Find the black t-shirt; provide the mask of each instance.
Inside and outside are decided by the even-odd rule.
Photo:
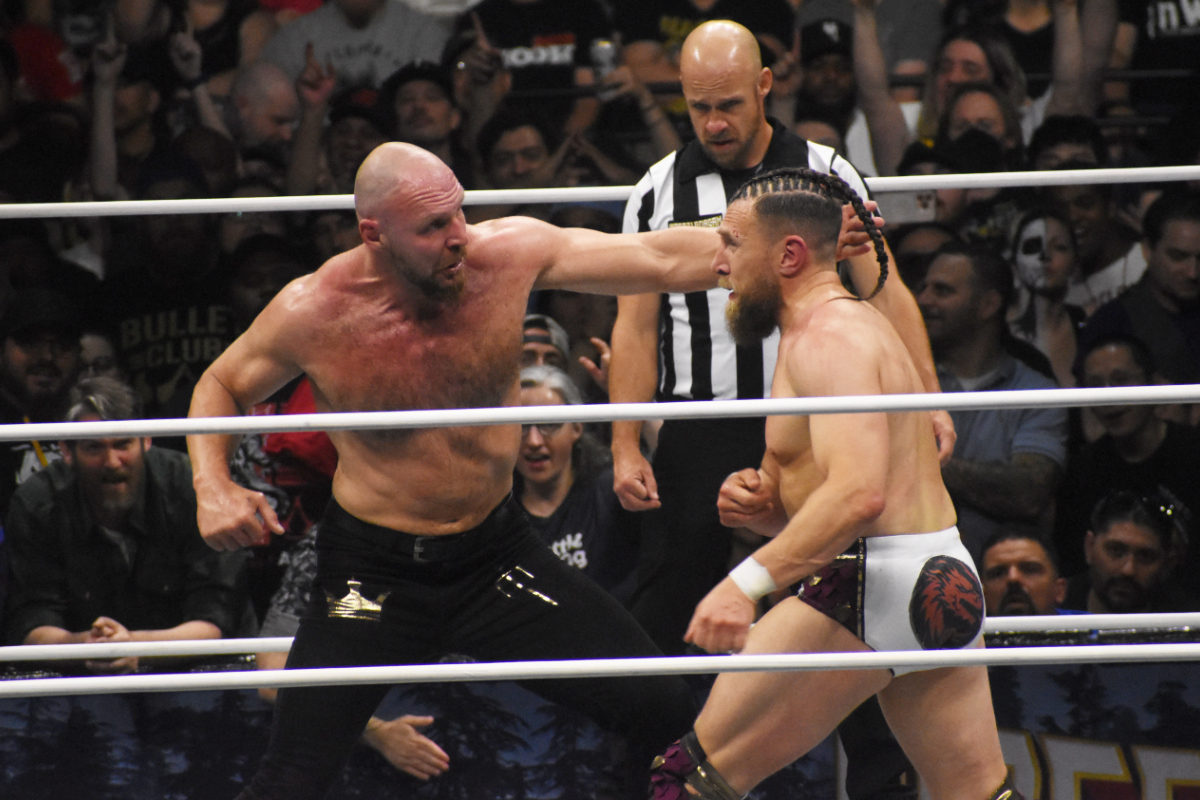
[[[1119,0],[1119,21],[1137,27],[1137,40],[1130,68],[1136,70],[1167,69],[1181,69],[1194,70],[1200,62],[1200,18],[1194,0]],[[1130,98],[1140,111],[1158,113],[1174,110],[1186,82],[1181,79],[1151,79],[1131,81]]]
[[[1030,32],[1019,31],[1002,19],[998,29],[1008,43],[1018,63],[1027,75],[1036,74],[1048,75],[1052,72],[1053,64],[1054,31],[1052,22]],[[1027,92],[1030,98],[1039,98],[1049,87],[1050,83],[1048,79],[1028,80]]]
[[[613,491],[613,472],[610,467],[589,481],[576,481],[561,505],[550,517],[537,517],[527,513],[534,531],[562,560],[577,568],[620,600],[625,600],[632,587],[630,580],[636,559],[640,523],[637,514],[624,510]]]
[[[688,0],[614,0],[614,19],[625,43],[648,40],[661,42],[669,53],[677,51],[689,33],[705,21],[716,19],[729,19],[739,23],[757,35],[766,34],[774,37],[786,45],[791,45],[795,24],[793,11],[786,0],[718,0],[709,11],[700,11]],[[769,54],[764,53],[764,61],[770,62]]]
[[[459,29],[471,29],[474,23],[471,15],[477,15],[490,44],[502,52],[505,65],[512,73],[512,94],[508,99],[509,104],[524,107],[558,110],[557,117],[564,118],[575,98],[565,94],[560,97],[541,96],[522,98],[520,92],[532,90],[569,89],[575,85],[575,69],[593,66],[590,54],[592,42],[598,39],[612,40],[613,29],[603,8],[596,0],[538,0],[528,3],[519,3],[512,0],[486,0],[459,20]]]

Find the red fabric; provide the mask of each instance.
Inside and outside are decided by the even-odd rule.
[[[298,15],[305,15],[317,9],[323,4],[323,0],[259,0],[259,5],[264,9],[270,12],[274,13],[287,10],[295,12]]]
[[[333,444],[324,432],[286,432],[264,434],[263,452],[274,458],[279,465],[288,464],[302,465],[331,479],[336,469],[338,458]],[[274,413],[281,414],[304,414],[317,412],[310,382],[305,377],[297,386],[291,396],[280,404]],[[282,468],[279,473],[280,485],[294,484]],[[300,482],[305,482],[297,476],[293,476]]]
[[[23,22],[10,32],[9,38],[17,54],[22,80],[35,101],[56,102],[71,100],[81,95],[86,67],[58,35],[49,29]]]

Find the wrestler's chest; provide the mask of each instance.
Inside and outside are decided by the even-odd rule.
[[[308,371],[316,387],[333,410],[394,410],[500,404],[505,390],[515,381],[521,345],[519,326],[504,326],[494,330],[469,328],[453,333],[415,331],[410,327],[361,329],[342,346],[328,348]]]

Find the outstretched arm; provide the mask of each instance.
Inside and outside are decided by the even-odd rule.
[[[683,227],[637,234],[606,234],[584,229],[564,229],[538,224],[536,249],[544,255],[545,261],[536,285],[540,289],[561,289],[602,294],[622,295],[671,291],[687,292],[705,290],[716,287],[718,278],[711,268],[720,241],[714,229]]]

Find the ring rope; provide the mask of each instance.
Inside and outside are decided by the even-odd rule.
[[[148,215],[344,210],[354,209],[353,194],[288,197],[189,199],[0,204],[0,219],[133,216]],[[1024,186],[1044,186],[1113,183],[1151,183],[1200,179],[1200,166],[1175,166],[1171,167],[1117,168],[888,177],[865,177],[864,181],[872,192],[924,191],[955,188],[985,189]],[[506,190],[473,190],[465,193],[463,205],[511,204],[612,201],[625,203],[633,192],[634,186],[612,186]]]
[[[781,415],[931,411],[1179,403],[1200,402],[1200,384],[1157,386],[997,391],[676,402],[448,409],[366,412],[334,412],[288,415],[80,422],[0,424],[0,441],[47,440],[140,436],[165,436],[325,430],[329,431],[420,428],[549,422],[589,422],[658,419],[689,419]]]
[[[65,695],[331,685],[454,682],[690,674],[762,671],[804,671],[909,667],[1024,666],[1042,664],[1127,663],[1151,660],[1169,662],[1200,660],[1200,643],[1172,644],[1048,646],[997,649],[973,648],[968,650],[662,657],[627,659],[448,664],[195,673],[27,679],[0,682],[0,698]]]
[[[290,636],[256,638],[77,644],[23,645],[0,648],[0,662],[16,662],[145,657],[232,655],[262,652],[289,652],[293,640]],[[984,633],[1075,632],[1108,631],[1187,630],[1200,627],[1200,612],[1173,613],[1055,615],[988,618],[984,626]]]

